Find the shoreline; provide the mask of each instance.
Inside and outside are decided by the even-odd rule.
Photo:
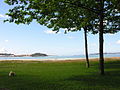
[[[86,61],[86,59],[84,58],[66,58],[64,59],[12,59],[6,60],[8,59],[2,60],[0,60],[0,62],[10,62],[8,61],[12,62],[10,61],[16,61],[29,62],[29,61],[32,62],[61,62],[61,61],[65,62],[69,62],[72,61],[70,62],[75,61]],[[115,60],[120,60],[120,57],[106,57],[105,59],[104,57],[105,61],[109,61],[114,59]],[[98,58],[91,58],[88,60],[93,61],[97,61],[100,59]]]

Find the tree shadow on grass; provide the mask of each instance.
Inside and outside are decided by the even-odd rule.
[[[83,75],[73,76],[66,79],[66,81],[76,82],[80,84],[80,87],[84,87],[86,89],[84,90],[88,89],[89,90],[89,89],[91,90],[95,89],[93,90],[120,90],[120,76],[119,78],[120,74],[120,73],[116,73],[119,71],[113,71],[109,72],[106,72],[106,74],[104,76],[98,75],[93,74],[95,75]],[[93,88],[91,89],[89,88]]]
[[[90,87],[101,90],[120,90],[120,61],[115,61],[117,62],[109,62],[105,63],[105,75],[101,75],[93,73],[90,73],[86,75],[75,75],[70,77],[66,79],[66,81],[77,82],[83,86],[89,87],[87,89],[91,88]]]
[[[24,77],[18,78],[8,79],[9,83],[11,82],[14,83],[10,85],[10,90],[109,90],[116,89],[114,90],[120,89],[120,84],[119,86],[120,80],[120,76],[119,78],[120,73],[119,75],[114,76],[108,73],[107,72],[105,76],[95,75],[96,74],[90,75],[76,75],[75,77],[75,75],[62,80],[63,79],[59,80],[47,80],[41,79],[38,77],[31,77],[31,79],[23,78]],[[115,73],[117,72],[113,72],[111,73]],[[7,88],[9,88],[8,86]]]
[[[108,69],[120,69],[120,61],[112,61],[110,62],[106,62],[105,64],[105,68]]]

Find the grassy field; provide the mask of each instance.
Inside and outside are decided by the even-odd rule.
[[[105,72],[106,72],[105,76],[103,76],[99,75],[99,69],[98,71],[99,66],[98,61],[91,61],[91,66],[89,69],[85,67],[85,62],[76,61],[74,62],[23,62],[19,61],[15,62],[16,61],[8,62],[0,62],[0,90],[120,90],[120,60],[115,60],[111,61],[106,61],[105,64]],[[15,77],[9,77],[8,74],[11,70],[17,73]]]

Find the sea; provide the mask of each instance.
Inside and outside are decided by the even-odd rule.
[[[37,57],[26,57],[28,56],[24,57],[0,57],[0,60],[59,60],[72,59],[84,59],[85,57],[85,55],[69,55],[63,56],[55,55],[51,55],[51,56]],[[120,53],[118,54],[104,54],[105,59],[106,58],[115,57],[120,57]],[[89,54],[89,58],[99,58],[99,55],[95,54],[91,54],[90,56]]]

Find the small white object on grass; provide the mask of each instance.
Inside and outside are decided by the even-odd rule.
[[[11,71],[10,70],[9,75],[11,77],[16,75],[15,72]]]

